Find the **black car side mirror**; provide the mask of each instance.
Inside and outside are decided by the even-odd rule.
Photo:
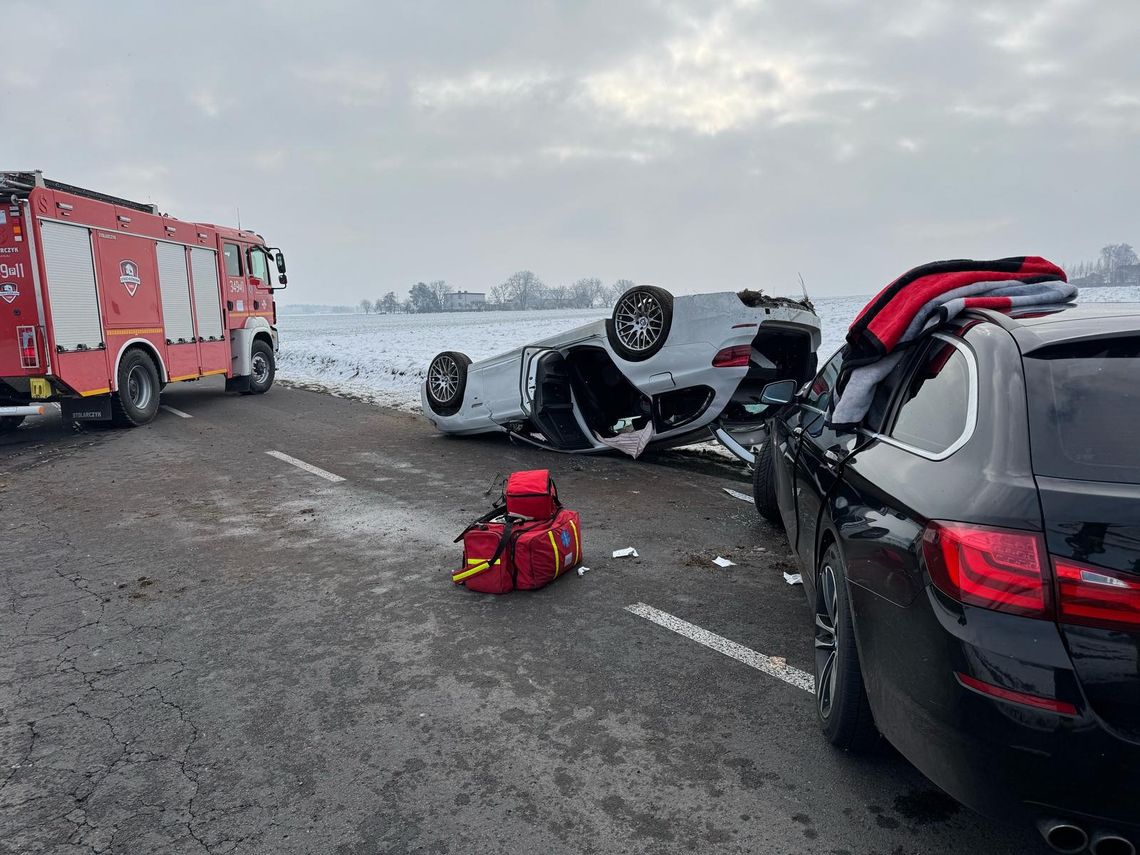
[[[794,400],[799,384],[794,380],[790,379],[769,383],[762,389],[760,399],[762,403],[780,405],[789,403]]]

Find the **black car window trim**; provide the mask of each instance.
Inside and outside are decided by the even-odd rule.
[[[819,377],[828,370],[832,362],[837,362],[842,363],[839,352],[836,352],[815,375],[802,386],[797,395],[806,395],[808,391]],[[828,412],[805,402],[799,405],[801,409],[825,416],[829,415]],[[828,392],[834,393],[834,385]]]
[[[941,333],[933,333],[932,338],[941,340],[952,345],[965,357],[969,382],[967,401],[966,423],[962,434],[944,450],[939,452],[931,452],[902,442],[883,431],[873,432],[861,428],[860,431],[870,437],[920,457],[934,461],[941,461],[950,457],[970,440],[977,426],[979,385],[976,358],[971,348],[959,338]],[[893,429],[898,412],[897,399],[909,385],[909,378],[929,353],[925,351],[921,359],[914,362],[908,371],[908,377],[896,391],[896,399],[891,406],[891,414],[886,424],[886,431]]]

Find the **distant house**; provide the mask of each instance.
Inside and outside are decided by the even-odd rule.
[[[443,304],[444,311],[476,311],[484,309],[486,305],[486,294],[482,292],[455,291],[444,295]]]

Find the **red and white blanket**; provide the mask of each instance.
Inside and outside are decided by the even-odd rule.
[[[915,267],[888,285],[866,305],[849,329],[838,387],[841,396],[835,401],[830,421],[835,428],[852,428],[862,422],[870,406],[877,383],[893,370],[906,348],[931,329],[972,308],[1010,309],[1019,307],[1065,303],[1076,297],[1078,290],[1067,282],[1064,270],[1043,258],[1031,256],[984,261],[966,260],[942,261]]]

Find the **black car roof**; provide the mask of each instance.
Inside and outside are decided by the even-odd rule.
[[[1011,333],[1023,354],[1062,341],[1135,333],[1140,333],[1140,303],[1079,303],[1008,310],[979,309],[970,311],[969,315],[997,324]]]

